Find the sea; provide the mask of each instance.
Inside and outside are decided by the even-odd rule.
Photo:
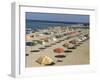
[[[31,30],[44,29],[49,27],[53,27],[57,26],[55,27],[60,26],[65,27],[66,26],[70,26],[74,24],[77,24],[88,25],[87,23],[79,23],[65,22],[61,22],[51,21],[47,21],[33,20],[26,20],[26,28],[27,32],[30,32]]]
[[[53,27],[58,26],[69,26],[75,24],[82,24],[84,23],[80,23],[66,22],[61,22],[51,21],[47,21],[33,20],[26,20],[26,28],[30,28],[34,29],[41,28]],[[86,22],[86,24],[87,24],[87,23]]]

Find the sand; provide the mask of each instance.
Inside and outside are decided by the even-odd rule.
[[[72,38],[68,40],[65,40],[59,43],[56,43],[56,45],[52,45],[52,46],[47,48],[43,50],[40,50],[40,52],[30,52],[30,50],[33,50],[34,48],[34,50],[39,48],[40,47],[42,46],[40,45],[35,46],[37,47],[26,47],[26,54],[29,54],[29,56],[25,56],[25,66],[28,67],[39,67],[44,66],[46,65],[42,65],[36,62],[37,58],[39,58],[39,57],[44,55],[48,56],[54,60],[55,64],[51,66],[55,66],[68,65],[80,65],[89,64],[90,62],[89,63],[90,59],[89,61],[90,56],[88,55],[90,55],[89,52],[89,40],[87,40],[83,42],[82,41],[82,45],[81,43],[79,47],[78,45],[76,49],[72,49],[72,52],[70,53],[61,53],[67,57],[60,59],[63,61],[61,62],[57,62],[58,58],[55,58],[56,54],[57,56],[58,54],[53,52],[53,49],[60,47],[65,49],[63,50],[67,50],[67,48],[64,48],[62,45],[66,42],[72,39],[73,39],[77,38],[75,37]],[[85,32],[89,33],[87,31],[83,31],[83,33],[87,33]]]

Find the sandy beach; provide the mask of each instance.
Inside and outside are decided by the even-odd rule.
[[[36,62],[37,58],[39,58],[39,57],[44,55],[48,56],[54,60],[55,64],[51,66],[69,65],[80,65],[89,64],[89,60],[90,62],[89,57],[90,57],[89,54],[90,56],[89,51],[89,39],[83,42],[79,46],[78,45],[76,49],[71,49],[72,52],[63,53],[65,52],[61,53],[67,57],[63,58],[62,57],[62,62],[57,62],[57,59],[59,59],[54,57],[58,54],[56,53],[54,53],[53,49],[57,48],[58,47],[64,48],[64,50],[69,50],[61,45],[65,44],[64,43],[69,41],[69,40],[77,38],[78,37],[73,37],[73,38],[66,40],[63,41],[59,43],[54,44],[56,45],[50,45],[52,46],[45,49],[41,50],[38,52],[30,52],[31,50],[35,50],[41,47],[44,47],[42,45],[38,45],[33,47],[28,47],[27,45],[26,50],[26,54],[29,54],[29,56],[25,56],[25,66],[28,67],[37,67],[46,66],[41,64],[40,64]],[[88,33],[88,31],[83,31],[83,33]]]

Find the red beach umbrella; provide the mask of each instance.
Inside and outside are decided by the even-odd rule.
[[[59,53],[65,52],[64,51],[64,49],[62,48],[56,48],[55,47],[54,52]]]

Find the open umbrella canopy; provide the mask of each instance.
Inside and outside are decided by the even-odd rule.
[[[46,56],[40,56],[36,61],[37,63],[46,65],[49,64],[53,63],[53,61],[50,57]]]
[[[31,42],[26,42],[26,46],[33,46],[33,43]]]
[[[33,45],[42,44],[42,41],[40,40],[32,40]]]
[[[65,43],[63,46],[69,49],[74,48],[76,48],[76,45],[71,43]]]
[[[54,52],[59,53],[65,52],[64,51],[64,49],[62,48],[56,48],[55,47]]]

